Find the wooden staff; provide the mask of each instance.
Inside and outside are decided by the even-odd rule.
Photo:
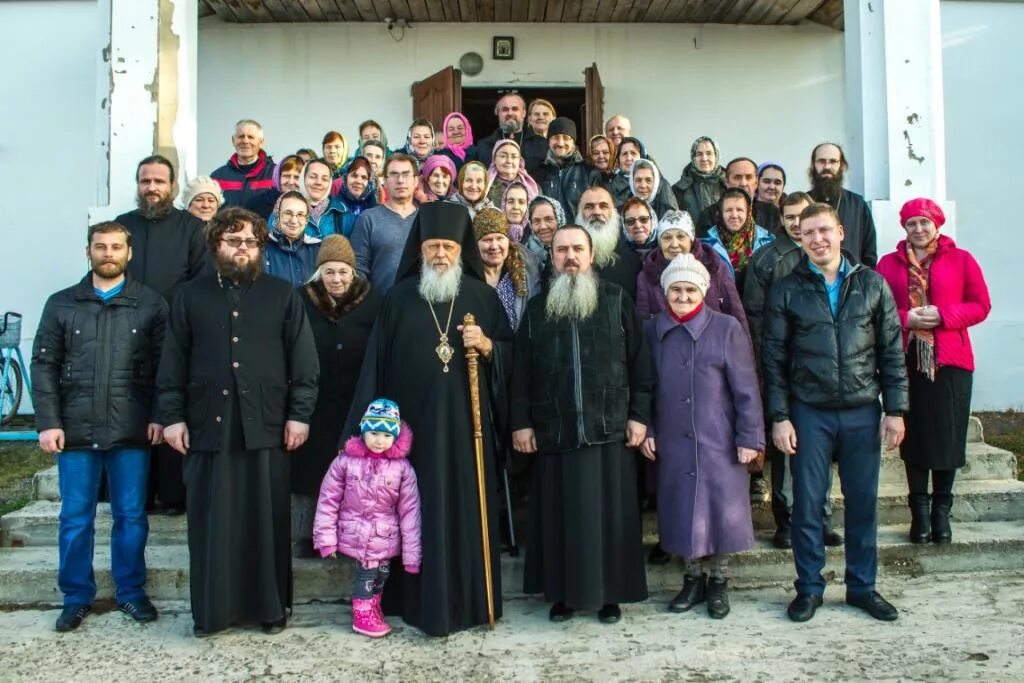
[[[478,364],[479,354],[474,347],[466,350],[471,405],[480,515],[484,566],[489,626],[492,630],[495,624],[494,613],[492,572],[486,492],[486,485],[480,397]],[[463,326],[476,326],[475,317],[468,312],[463,319]]]

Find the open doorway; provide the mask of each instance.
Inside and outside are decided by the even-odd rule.
[[[547,100],[553,104],[558,116],[563,116],[571,119],[576,123],[578,135],[582,136],[584,130],[586,95],[586,87],[525,87],[515,88],[507,87],[462,87],[462,111],[469,121],[475,138],[479,140],[491,134],[498,126],[494,110],[497,100],[504,94],[515,91],[524,98],[528,105],[533,99],[540,98]],[[586,144],[581,140],[577,140],[577,144]]]

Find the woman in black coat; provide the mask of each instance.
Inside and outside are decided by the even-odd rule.
[[[314,337],[320,364],[320,382],[316,405],[310,421],[309,437],[305,445],[291,457],[291,491],[293,495],[293,535],[298,556],[314,556],[311,542],[313,513],[323,477],[338,451],[339,441],[361,369],[369,336],[377,316],[382,299],[367,279],[357,274],[354,253],[348,240],[340,235],[330,235],[323,242],[318,257],[316,270],[311,281],[299,290]]]

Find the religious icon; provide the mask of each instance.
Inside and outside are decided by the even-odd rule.
[[[515,41],[514,37],[506,36],[495,36],[493,39],[493,59],[498,60],[514,60],[514,49]]]

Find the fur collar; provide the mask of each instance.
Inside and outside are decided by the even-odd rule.
[[[305,288],[310,300],[319,311],[331,322],[335,322],[343,315],[353,310],[365,300],[371,290],[371,284],[367,279],[357,275],[346,292],[340,299],[336,300],[328,294],[322,282],[316,281],[307,284]]]
[[[346,441],[344,449],[345,454],[352,457],[362,457],[374,459],[399,459],[407,457],[411,449],[413,436],[408,424],[402,421],[399,435],[390,448],[382,453],[378,454],[372,452],[368,449],[360,436],[353,436]]]

